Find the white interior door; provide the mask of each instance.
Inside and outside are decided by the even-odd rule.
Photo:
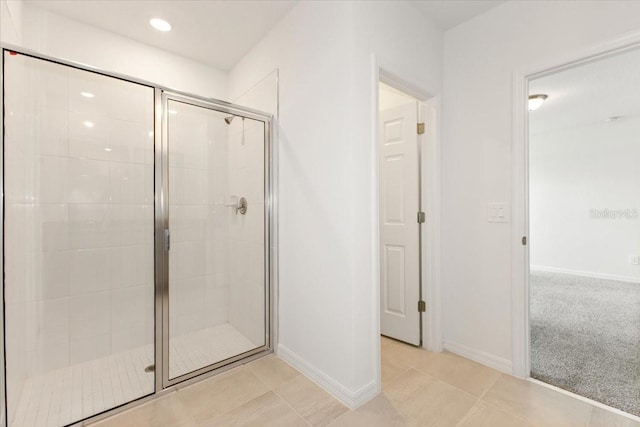
[[[379,154],[380,162],[380,210],[381,304],[381,334],[415,345],[420,345],[420,314],[418,310],[418,303],[420,294],[419,267],[419,225],[416,218],[419,208],[419,157],[417,127],[418,117],[416,101],[405,105],[380,112]]]

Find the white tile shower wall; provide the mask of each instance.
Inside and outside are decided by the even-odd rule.
[[[264,123],[255,120],[245,119],[232,122],[229,133],[229,192],[232,197],[245,197],[248,202],[248,208],[245,215],[229,213],[229,322],[257,346],[265,344],[265,322],[264,237],[265,200],[264,195]]]
[[[5,168],[7,191],[6,245],[7,269],[7,357],[8,373],[29,377],[153,342],[153,133],[153,89],[19,55],[6,57],[7,80],[6,105],[14,116],[8,119],[5,158],[13,167]],[[9,385],[10,400],[20,395],[19,381]]]
[[[169,101],[169,212],[172,244],[169,257],[170,293],[170,331],[171,339],[227,322],[228,318],[228,282],[227,263],[229,255],[226,220],[230,207],[224,206],[227,201],[228,176],[227,151],[227,127],[222,114],[187,104]]]

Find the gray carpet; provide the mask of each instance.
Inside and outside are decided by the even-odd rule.
[[[530,291],[531,359],[531,373],[532,377],[635,415],[640,416],[640,284],[636,284],[553,273],[537,272],[532,271]]]

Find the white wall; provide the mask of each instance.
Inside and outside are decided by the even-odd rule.
[[[493,361],[505,369],[511,369],[511,244],[521,236],[511,236],[511,224],[486,222],[486,204],[492,202],[509,202],[511,198],[512,75],[515,70],[550,61],[632,31],[640,30],[640,2],[528,2],[510,1],[445,33],[443,120],[443,301],[445,342],[466,349],[480,359]]]
[[[265,306],[264,268],[265,244],[271,244],[271,257],[277,257],[276,239],[277,211],[272,211],[276,217],[271,218],[271,242],[265,242],[264,216],[267,205],[264,195],[266,143],[264,136],[265,126],[259,122],[248,119],[243,121],[237,118],[230,125],[228,158],[230,187],[229,195],[235,200],[239,197],[247,197],[248,209],[244,215],[231,213],[229,217],[230,248],[234,260],[229,273],[229,323],[240,331],[256,345],[266,344],[264,332]],[[277,126],[278,104],[278,70],[273,70],[257,81],[242,82],[236,89],[240,94],[232,98],[234,103],[274,115],[274,127]],[[277,136],[272,141],[272,161],[277,161]],[[270,271],[271,278],[277,270],[277,259],[271,266],[275,271]],[[277,189],[277,176],[272,176],[272,186]],[[271,163],[269,167],[276,168],[275,163]],[[247,269],[247,265],[251,265],[251,269]]]
[[[378,191],[378,122],[377,115],[378,77],[374,64],[410,85],[412,89],[426,96],[438,97],[442,89],[442,32],[410,2],[384,1],[356,2],[354,4],[355,34],[355,66],[352,74],[354,123],[351,130],[353,143],[353,168],[352,175],[354,192],[349,204],[353,206],[354,252],[353,266],[355,303],[354,322],[354,369],[357,384],[364,384],[369,380],[371,371],[378,373],[379,335],[379,286]],[[433,147],[426,147],[425,154]],[[430,300],[429,309],[434,310]],[[433,209],[433,219],[437,215]],[[371,306],[364,301],[371,301]]]
[[[640,281],[640,266],[630,264],[628,256],[640,254],[640,193],[637,186],[640,181],[640,146],[637,141],[640,130],[640,118],[636,117],[618,121],[594,123],[589,125],[534,134],[530,135],[530,259],[532,267],[573,271],[588,275],[599,275],[625,280]],[[629,210],[629,217],[606,218],[594,217],[592,210],[601,211]]]
[[[22,40],[5,39],[3,29],[3,41],[14,43],[42,54],[86,64],[104,70],[138,78],[173,89],[213,98],[226,99],[226,73],[196,61],[167,52],[132,40],[116,34],[87,25],[25,3],[22,7]]]
[[[349,206],[350,184],[348,173],[351,163],[349,129],[351,116],[349,99],[350,77],[351,4],[347,3],[301,2],[230,72],[229,95],[233,98],[276,68],[280,70],[279,172],[280,186],[279,190],[280,324],[280,346],[287,349],[349,389],[353,388],[351,365],[353,354],[351,341],[352,325],[349,316],[353,309],[351,258],[351,216],[345,207]],[[326,122],[331,126],[318,126]]]
[[[2,42],[14,44],[20,44],[22,37],[22,9],[23,5],[21,0],[0,0],[0,39]]]
[[[377,211],[376,142],[374,134],[376,127],[377,77],[373,69],[372,53],[379,55],[405,78],[434,94],[440,91],[441,35],[409,2],[300,2],[230,73],[230,98],[278,67],[280,74],[280,118],[278,123],[280,300],[279,323],[280,354],[349,405],[357,405],[377,391],[378,362],[378,307]]]

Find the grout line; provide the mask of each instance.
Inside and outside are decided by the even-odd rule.
[[[416,370],[420,372],[419,370],[412,366],[409,366],[409,367],[400,372],[391,378],[387,380],[387,383],[391,383],[394,382],[401,376],[407,372],[412,369]],[[381,391],[384,391],[384,386],[385,385],[381,384]],[[381,382],[382,384],[382,380],[381,378]]]
[[[474,414],[480,410],[480,408],[474,411],[478,404],[483,404],[482,408],[489,406],[494,406],[489,403],[483,400],[485,396],[490,390],[498,381],[502,374],[499,374],[491,383],[481,394],[478,398],[476,402],[469,412],[457,425],[460,426]]]
[[[297,414],[308,424],[312,426],[311,422],[294,408],[289,402],[285,399],[274,389],[272,389],[273,393],[281,399]],[[330,394],[321,388],[320,389],[330,400],[338,402],[342,406],[346,407],[346,411],[344,412],[329,423],[332,424],[336,420],[345,414],[353,411],[347,407],[336,399]],[[283,383],[278,386],[279,387],[286,384],[292,382],[300,377],[302,377],[308,381],[310,381],[304,374],[280,358],[276,355],[276,356],[288,366],[295,370],[299,374],[290,380]],[[311,382],[318,387],[315,383]]]
[[[271,389],[271,390],[280,400],[284,402],[286,406],[287,406],[304,421],[307,425],[312,426],[312,424],[308,421],[306,417],[305,417],[300,413],[285,399],[278,393],[275,390]],[[293,381],[291,380],[286,383]]]
[[[465,415],[455,426],[460,426],[476,413],[481,408],[477,408],[479,404],[486,406],[488,403],[482,400],[489,390],[495,385],[502,374],[498,375],[484,391],[478,396],[474,395],[471,393],[443,379],[432,374],[426,372],[412,365],[413,369],[422,374],[432,378],[457,390],[473,398],[475,401],[473,405]]]
[[[344,412],[337,417],[329,423],[326,427],[330,427],[336,423],[339,420],[349,414],[357,411],[350,410],[352,409],[347,408],[347,411]]]
[[[425,374],[430,376],[436,380],[437,381],[455,389],[460,392],[461,392],[471,397],[475,400],[480,400],[480,398],[479,397],[474,395],[467,391],[460,388],[441,379],[434,376],[428,375],[430,374]],[[418,372],[420,372],[424,374],[424,373],[420,371]]]
[[[588,427],[590,425],[593,414],[595,407],[592,407],[587,418],[587,420],[585,424],[585,427]]]
[[[513,406],[506,404],[502,405],[484,400],[484,398],[488,392],[492,389],[503,376],[512,377],[511,374],[501,373],[498,377],[482,396],[481,399],[486,406],[491,407],[495,409],[505,413],[519,420],[524,422],[528,425],[533,426],[533,421],[527,418],[514,410]]]
[[[270,390],[268,390],[235,407],[225,406],[221,412],[216,414],[201,421],[197,421],[191,413],[188,406],[188,401],[182,400],[186,398],[183,393],[181,396],[178,392],[180,391],[202,383],[203,382],[196,382],[176,390],[175,392],[181,402],[189,411],[189,417],[193,420],[196,425],[201,426],[205,423],[215,419],[221,416],[230,414],[232,412],[237,410],[263,396],[267,394]],[[219,375],[224,375],[246,367],[252,362],[249,362],[238,366],[228,371],[222,373]],[[249,374],[253,375],[258,381],[262,382],[259,377],[249,370]],[[215,378],[218,376],[214,376],[203,380],[204,381],[211,378]],[[268,385],[266,389],[269,389]]]
[[[494,409],[505,413],[531,426],[533,425],[533,421],[527,418],[522,416],[514,411],[512,407],[502,407],[498,405],[482,400],[486,407],[490,407]]]
[[[276,392],[275,387],[272,387],[263,380],[251,369],[251,365],[255,363],[260,360],[264,360],[261,358],[244,365],[248,367],[252,371],[253,375],[257,377],[260,382],[261,382],[283,402],[287,406],[307,424],[307,425],[312,426],[312,424],[279,394]],[[287,384],[298,378],[302,373],[274,354],[273,357],[276,357],[282,361],[288,366],[295,370],[298,374],[293,378],[280,384],[277,387]]]
[[[483,408],[478,408],[478,404],[480,403],[484,404],[484,402],[483,402],[478,398],[472,407],[467,412],[457,424],[456,422],[456,427],[457,427],[461,426],[475,414],[480,410]]]
[[[483,399],[487,394],[497,383],[501,377],[503,373],[499,373],[496,377],[486,389],[480,396],[479,399]]]
[[[439,382],[455,389],[473,398],[474,399],[474,403],[460,420],[456,424],[456,426],[460,426],[476,412],[476,408],[479,403],[483,403],[480,397],[475,396],[468,392],[452,384],[429,373],[425,372],[417,367],[416,367],[414,363],[409,363],[409,367],[394,377],[393,377],[392,381],[394,381],[402,375],[412,369],[421,374],[429,378],[432,378],[435,382]],[[429,388],[429,385],[425,387]],[[400,412],[398,412],[401,416]]]

